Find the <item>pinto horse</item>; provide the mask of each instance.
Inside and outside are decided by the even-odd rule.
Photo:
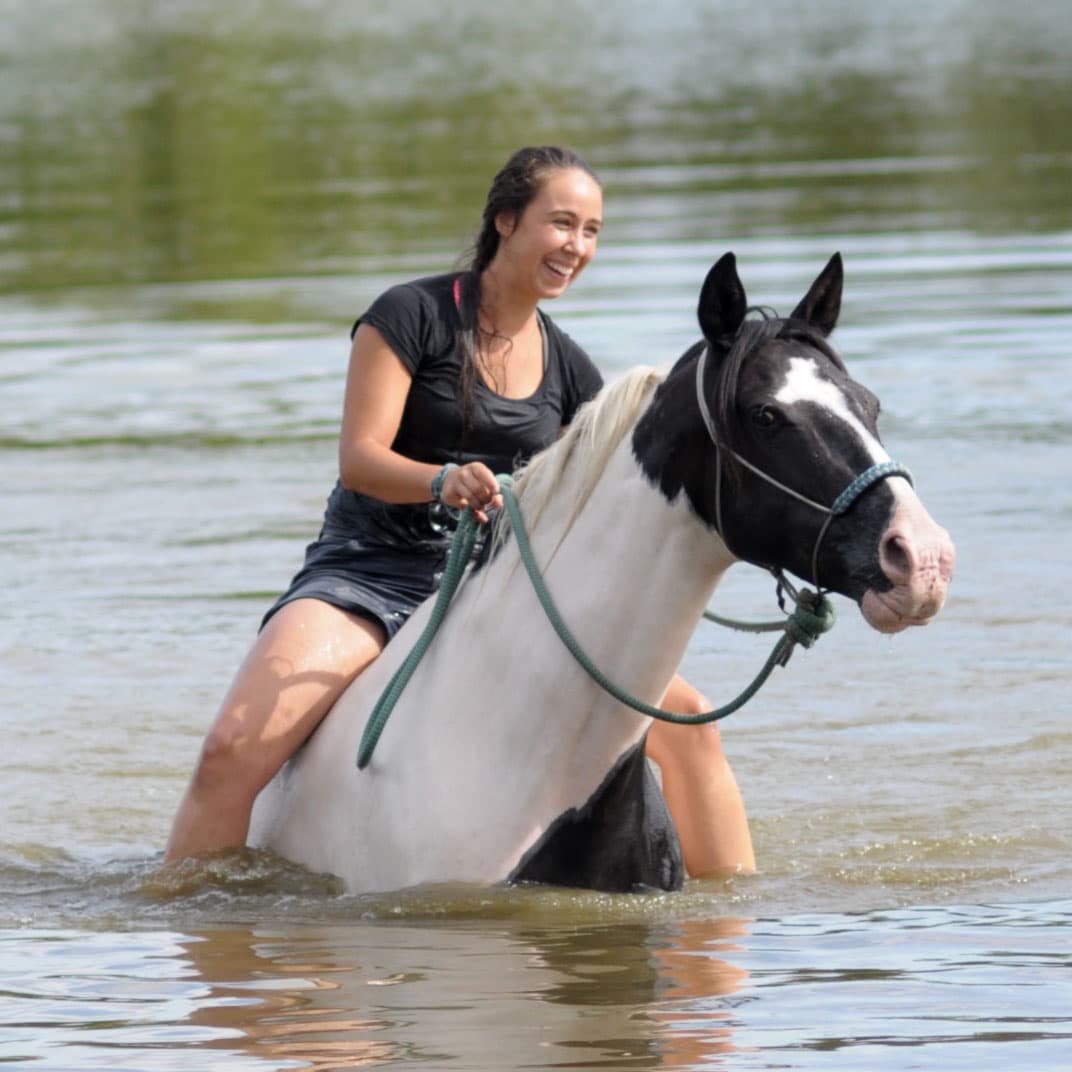
[[[749,309],[732,253],[724,255],[709,272],[698,302],[703,340],[688,350],[665,377],[649,369],[636,369],[583,408],[559,442],[529,462],[514,485],[532,548],[559,612],[592,660],[636,698],[655,705],[669,684],[722,573],[737,560],[787,572],[855,600],[868,624],[885,634],[928,622],[943,606],[955,555],[949,536],[927,514],[903,469],[891,462],[878,438],[876,397],[852,379],[826,340],[839,315],[843,276],[840,255],[834,255],[788,319]],[[610,890],[680,887],[683,869],[675,830],[642,752],[650,719],[609,696],[575,661],[550,626],[519,561],[517,542],[507,531],[484,566],[468,572],[443,623],[400,698],[367,769],[354,766],[369,711],[424,629],[434,601],[424,604],[373,665],[350,685],[309,741],[260,794],[254,810],[249,841],[317,871],[333,873],[353,892],[390,891],[425,883],[537,881]]]

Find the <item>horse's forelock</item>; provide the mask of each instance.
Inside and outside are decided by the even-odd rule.
[[[734,448],[740,445],[736,432],[739,425],[736,410],[740,379],[743,369],[749,361],[757,359],[757,354],[771,340],[797,341],[817,350],[839,370],[845,371],[843,362],[821,333],[802,320],[776,317],[770,309],[757,307],[749,310],[751,317],[743,322],[722,360],[718,362],[714,392],[714,408],[717,427],[729,446]]]
[[[753,307],[748,310],[749,315],[725,349],[721,360],[717,362],[713,395],[715,422],[721,437],[730,450],[723,458],[724,470],[731,483],[737,485],[744,472],[731,451],[741,448],[740,425],[737,404],[741,375],[748,362],[758,359],[759,352],[772,340],[796,341],[816,350],[843,372],[844,364],[822,334],[805,321],[791,318],[779,318],[770,308]]]
[[[741,373],[745,365],[763,346],[766,342],[778,336],[783,322],[775,318],[768,309],[760,308],[749,309],[751,316],[743,322],[716,367],[716,381],[714,387],[714,409],[716,425],[720,435],[731,449],[739,446],[739,438],[736,434],[739,422],[737,417],[736,408]]]

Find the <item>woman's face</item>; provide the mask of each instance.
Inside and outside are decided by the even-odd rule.
[[[602,192],[598,183],[583,169],[568,168],[551,171],[536,195],[517,219],[513,213],[504,213],[495,221],[501,237],[495,259],[508,270],[510,282],[535,300],[560,296],[594,256],[602,223]]]

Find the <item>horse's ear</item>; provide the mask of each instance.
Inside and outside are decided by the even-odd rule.
[[[835,253],[816,279],[807,293],[792,314],[791,318],[805,321],[820,332],[824,337],[830,334],[836,325],[840,310],[843,282],[843,265],[840,253]]]
[[[737,273],[735,256],[731,251],[721,257],[710,270],[701,289],[698,308],[698,318],[704,337],[713,342],[721,338],[735,335],[746,315],[747,305],[745,291]]]

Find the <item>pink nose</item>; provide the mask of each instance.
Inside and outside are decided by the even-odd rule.
[[[901,615],[909,620],[921,623],[934,616],[943,606],[955,565],[955,549],[948,532],[936,524],[913,493],[900,496],[893,518],[880,542],[880,562],[882,570],[893,586],[892,596]]]
[[[890,584],[889,590],[868,590],[861,601],[861,612],[872,627],[884,633],[897,632],[909,626],[926,624],[942,609],[955,566],[955,549],[949,534],[932,520],[908,482],[890,481],[897,499],[892,518],[880,540],[879,553],[881,567]]]

